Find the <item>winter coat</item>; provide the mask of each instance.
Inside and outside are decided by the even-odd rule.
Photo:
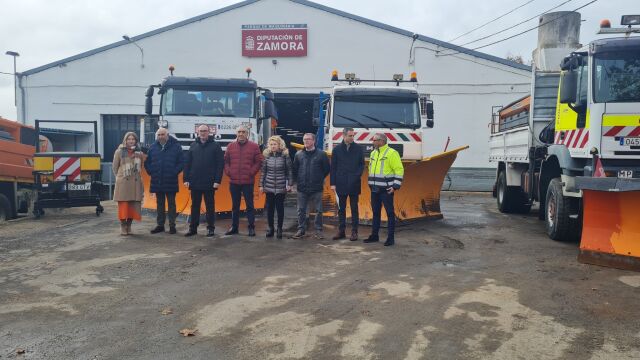
[[[330,173],[330,164],[329,159],[324,151],[316,149],[309,151],[304,149],[297,152],[294,158],[292,169],[293,169],[293,176],[297,186],[297,191],[308,194],[322,191],[325,177]]]
[[[273,153],[267,149],[263,152],[264,158],[262,164],[260,181],[260,185],[265,193],[270,193],[277,194],[286,193],[286,185],[293,186],[292,163],[288,152],[286,149],[282,152]]]
[[[213,184],[216,183],[220,184],[222,180],[223,169],[224,165],[224,154],[219,144],[214,141],[213,137],[209,137],[207,141],[203,143],[198,139],[192,143],[189,150],[186,155],[183,177],[184,181],[190,183],[190,189],[204,191],[213,189]]]
[[[237,141],[232,142],[228,144],[224,157],[224,172],[230,178],[230,183],[239,185],[252,184],[255,182],[255,177],[261,167],[263,158],[258,145],[254,142],[248,140],[242,144]]]
[[[179,142],[174,138],[169,135],[168,140],[164,146],[157,141],[152,144],[148,152],[146,161],[144,163],[145,168],[151,179],[150,188],[150,193],[175,193],[179,191],[178,180],[178,175],[183,170],[184,162],[183,150]]]
[[[355,143],[351,144],[348,149],[346,144],[343,142],[333,149],[331,161],[330,184],[336,187],[336,193],[339,195],[359,195],[361,192],[361,179],[364,168],[364,154],[363,147]]]
[[[129,155],[127,149],[121,144],[114,154],[112,166],[113,172],[116,178],[113,200],[118,201],[142,201],[144,190],[141,176],[142,164],[143,159],[136,158]]]

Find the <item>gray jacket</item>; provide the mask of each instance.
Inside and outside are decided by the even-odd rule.
[[[272,153],[267,150],[263,153],[265,158],[262,164],[261,178],[260,185],[263,189],[265,193],[272,193],[277,194],[286,193],[286,185],[292,186],[293,182],[292,169],[292,163],[288,152]]]

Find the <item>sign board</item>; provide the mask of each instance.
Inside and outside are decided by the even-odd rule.
[[[251,57],[300,57],[307,56],[307,24],[263,24],[261,25],[242,25],[242,56]]]

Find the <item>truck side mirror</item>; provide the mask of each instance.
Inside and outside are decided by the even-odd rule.
[[[577,85],[578,77],[577,71],[570,70],[568,71],[563,71],[561,75],[560,90],[560,95],[559,102],[563,104],[571,104],[576,103],[577,99]]]
[[[152,115],[153,101],[152,99],[154,90],[153,86],[149,86],[146,91],[145,94],[146,97],[145,102],[145,113],[148,115]]]
[[[434,119],[427,119],[426,124],[427,127],[429,128],[433,128],[434,126]]]
[[[257,101],[258,99],[258,119],[261,120],[265,118],[266,117],[265,112],[265,106],[266,100],[264,96],[265,95],[259,95]]]

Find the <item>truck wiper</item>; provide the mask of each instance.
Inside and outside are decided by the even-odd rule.
[[[193,113],[168,113],[165,115],[174,116],[200,116],[199,114]]]
[[[359,125],[360,127],[365,128],[368,130],[369,130],[369,127],[368,127],[364,124],[361,122],[357,120],[343,115],[337,114],[336,115],[340,117],[351,121]]]
[[[399,127],[410,126],[410,128],[414,130],[420,127],[414,124],[408,124],[400,122],[392,121],[384,121],[380,119],[364,114],[361,114],[361,115],[370,119],[376,121],[385,126],[391,129],[394,129],[389,124],[396,125]]]

